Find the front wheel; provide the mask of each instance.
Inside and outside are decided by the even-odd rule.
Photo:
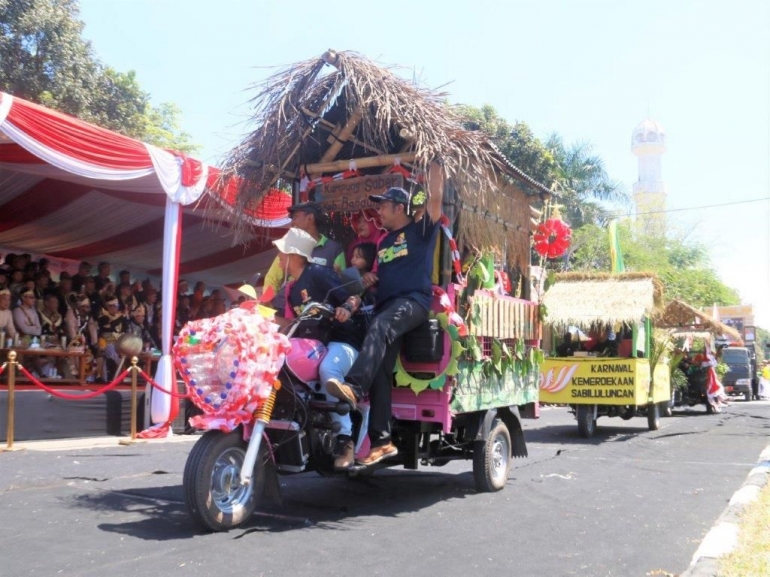
[[[589,438],[593,436],[596,428],[596,420],[594,417],[594,406],[590,405],[581,405],[576,406],[576,415],[579,435],[583,438]]]
[[[655,403],[650,403],[647,407],[647,414],[648,426],[649,430],[654,431],[658,430],[660,427],[660,415],[659,404]]]
[[[476,488],[480,492],[492,492],[501,490],[506,484],[512,463],[512,446],[510,432],[503,421],[496,419],[493,423],[491,430],[484,441],[475,441],[473,447],[473,471]]]
[[[250,518],[256,507],[257,497],[261,493],[263,480],[256,469],[249,485],[240,484],[240,473],[246,454],[247,444],[242,438],[240,428],[230,433],[223,433],[219,431],[210,431],[204,434],[194,446],[187,459],[183,478],[184,500],[188,511],[195,521],[206,530],[215,531],[226,531],[239,525]],[[264,459],[265,453],[263,445],[257,458],[257,470]]]

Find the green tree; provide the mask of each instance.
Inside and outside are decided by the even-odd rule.
[[[98,64],[93,56],[90,44],[81,37],[83,24],[78,18],[79,11],[77,0],[0,0],[0,86],[3,90],[20,97],[47,105],[67,113],[79,116],[87,112],[93,94],[97,87],[100,73]]]
[[[517,167],[535,180],[548,186],[552,180],[555,167],[555,162],[552,154],[539,139],[535,137],[531,129],[526,123],[518,121],[512,124],[502,118],[493,106],[485,105],[480,108],[467,105],[461,105],[457,107],[463,120],[462,125],[469,130],[481,130],[486,133],[505,156]]]
[[[181,129],[179,120],[181,116],[181,112],[177,105],[170,103],[162,103],[156,107],[148,105],[144,118],[143,137],[144,141],[162,148],[168,148],[189,154],[194,154],[200,150],[200,146],[192,143],[190,134]]]
[[[700,244],[685,241],[679,238],[661,238],[639,233],[635,234],[629,221],[619,223],[618,230],[626,268],[630,271],[647,271],[656,273],[664,284],[666,300],[677,298],[697,307],[708,307],[716,303],[720,305],[740,304],[740,297],[736,290],[723,283],[711,266],[706,248]],[[610,268],[609,243],[607,229],[597,225],[585,225],[575,231],[568,263],[570,270],[595,270],[608,272]]]
[[[610,213],[602,202],[626,204],[630,200],[620,181],[611,179],[607,173],[602,159],[593,153],[593,146],[587,143],[575,143],[567,146],[560,135],[553,133],[546,142],[545,146],[554,158],[555,167],[553,173],[553,180],[548,184],[557,196],[557,201],[563,208],[563,217],[575,229],[587,224],[606,224],[610,219]]]
[[[123,73],[101,63],[94,54],[90,43],[82,38],[83,23],[79,19],[78,0],[0,0],[0,90],[63,112],[112,130],[166,148],[171,148],[185,152],[195,152],[198,147],[191,143],[191,136],[179,128],[180,111],[174,104],[163,103],[156,108],[151,106],[149,95],[141,89],[134,71]]]

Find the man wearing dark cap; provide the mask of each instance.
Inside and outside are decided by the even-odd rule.
[[[288,211],[292,219],[290,227],[305,231],[316,240],[317,244],[313,250],[311,262],[322,266],[333,267],[340,271],[346,268],[345,256],[342,248],[339,244],[320,233],[317,225],[323,221],[324,215],[321,206],[316,202],[306,202],[289,207]],[[287,280],[285,271],[281,267],[277,256],[266,274],[264,282],[264,288],[271,287],[276,291],[278,302],[274,302],[273,306],[279,310],[283,310],[284,299],[280,293],[280,289]]]
[[[79,264],[78,273],[72,277],[72,290],[76,292],[80,292],[84,283],[86,277],[91,275],[92,264],[84,261]]]
[[[371,465],[398,454],[398,450],[390,439],[391,399],[393,372],[403,336],[427,320],[432,298],[431,278],[434,252],[441,217],[443,196],[443,168],[435,161],[430,167],[428,178],[428,197],[425,216],[416,224],[410,213],[410,194],[402,188],[390,188],[383,194],[368,197],[377,204],[382,225],[388,232],[378,246],[378,272],[371,278],[377,282],[375,316],[369,328],[360,353],[343,383],[336,379],[329,379],[326,384],[328,392],[339,399],[348,402],[355,408],[357,403],[366,394],[370,396],[371,408],[368,433],[372,448],[369,455],[359,461],[364,465]]]

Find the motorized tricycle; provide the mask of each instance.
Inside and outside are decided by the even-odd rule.
[[[207,417],[194,424],[207,430],[191,451],[184,472],[184,493],[187,509],[196,522],[207,530],[225,531],[247,521],[257,506],[259,496],[271,476],[315,471],[324,476],[352,477],[372,474],[377,468],[399,466],[415,470],[420,465],[442,466],[454,459],[472,459],[475,485],[479,491],[497,491],[505,487],[513,457],[527,456],[518,405],[532,404],[537,398],[536,370],[526,377],[484,378],[478,364],[463,357],[463,348],[444,311],[448,296],[436,288],[432,317],[427,326],[416,329],[417,341],[406,335],[395,373],[392,393],[393,437],[399,455],[367,468],[356,464],[344,472],[334,471],[333,458],[335,427],[330,415],[350,412],[350,404],[326,401],[320,390],[318,368],[327,350],[320,340],[297,337],[307,326],[320,323],[334,314],[332,308],[322,303],[309,303],[287,331],[289,346],[267,398],[245,408],[252,412],[242,416],[236,427],[228,418],[223,402],[217,405],[219,390],[225,399],[230,378],[236,379],[236,370],[218,379],[225,382],[217,391],[205,386],[200,375],[190,373],[191,355],[180,351],[182,373]],[[369,404],[364,400],[353,415],[353,435],[358,455],[368,454],[367,421]],[[238,359],[231,359],[220,341],[210,351],[215,363],[236,366]],[[534,319],[534,312],[519,304],[520,314]],[[190,333],[180,335],[180,341],[191,341]],[[213,330],[214,339],[222,339],[221,333]]]

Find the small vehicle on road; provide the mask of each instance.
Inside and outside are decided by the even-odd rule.
[[[568,404],[575,415],[580,436],[589,439],[595,432],[597,419],[602,416],[630,419],[636,416],[646,416],[650,431],[659,429],[661,414],[668,410],[670,397],[669,368],[664,358],[652,364],[652,317],[661,304],[662,288],[655,275],[643,273],[563,273],[555,276],[555,280],[545,293],[543,301],[547,311],[546,322],[551,329],[550,350],[541,367],[540,386],[540,403]]]
[[[745,401],[751,401],[753,392],[752,385],[752,379],[756,378],[756,371],[752,369],[752,364],[748,349],[746,347],[732,346],[728,346],[721,349],[721,362],[728,366],[729,370],[722,379],[725,391],[729,395],[742,395]]]

